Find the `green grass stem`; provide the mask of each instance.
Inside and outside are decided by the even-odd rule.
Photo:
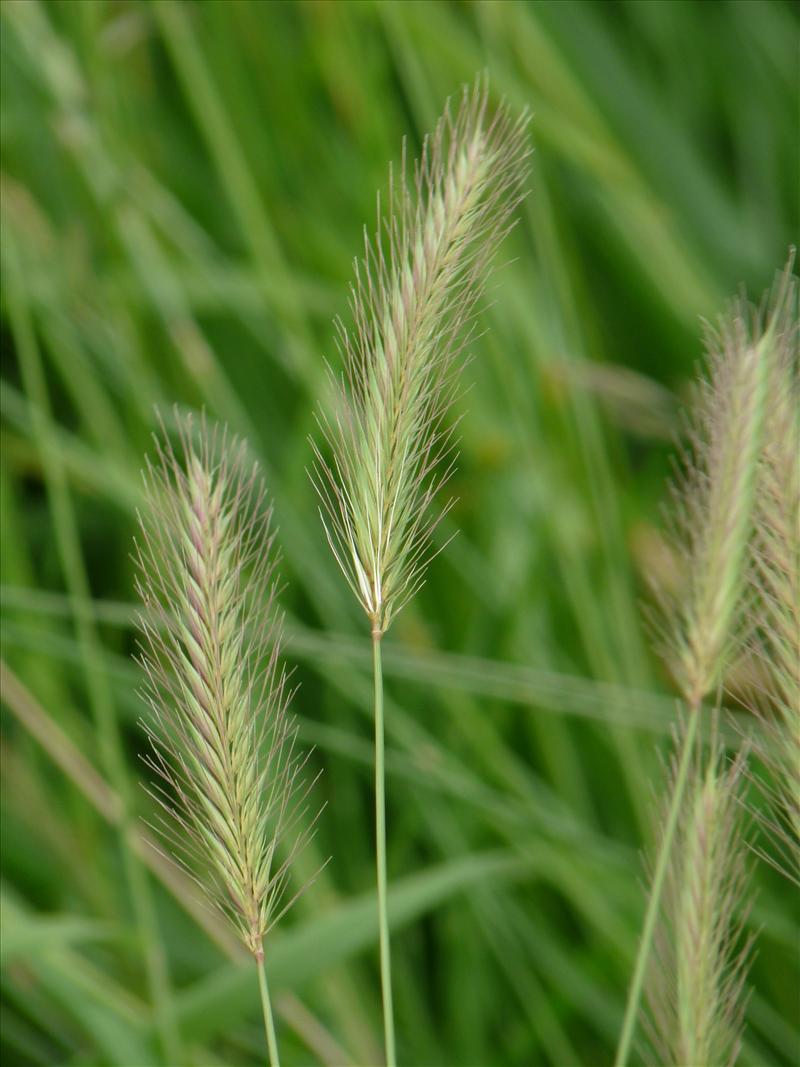
[[[265,1028],[266,1037],[271,1067],[280,1067],[280,1062],[275,1029],[263,952],[256,960],[259,979],[260,996]]]
[[[379,922],[381,979],[386,1061],[387,1067],[395,1067],[396,1062],[390,949],[387,898],[384,736],[384,712],[381,646],[380,634],[373,634],[373,647],[375,746],[375,800],[376,822],[376,854]]]
[[[636,959],[634,972],[630,983],[624,1019],[613,1067],[625,1067],[629,1056],[648,963],[653,943],[653,938],[671,852],[696,740],[700,713],[699,704],[691,708],[687,725],[683,738],[673,794],[657,859]]]

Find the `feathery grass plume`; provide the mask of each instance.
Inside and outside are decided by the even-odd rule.
[[[671,492],[671,517],[674,525],[676,555],[686,561],[686,583],[679,596],[663,598],[661,621],[687,715],[678,743],[675,778],[656,861],[614,1067],[624,1067],[630,1051],[669,862],[698,735],[698,724],[703,698],[718,684],[736,637],[743,606],[749,546],[753,529],[755,491],[761,453],[769,359],[774,343],[773,319],[763,329],[759,316],[752,314],[743,301],[736,301],[714,330],[707,330],[708,378],[699,384],[684,459]]]
[[[671,492],[670,507],[676,555],[685,561],[685,586],[662,603],[664,629],[674,660],[678,687],[689,707],[696,707],[719,682],[737,633],[736,608],[740,606],[746,573],[747,549],[753,526],[754,501],[765,408],[770,331],[763,332],[743,301],[737,301],[715,330],[707,328],[708,377],[698,384],[687,446]]]
[[[739,799],[744,767],[743,755],[726,767],[720,746],[715,743],[703,769],[695,760],[684,795],[664,887],[663,901],[646,983],[646,996],[650,1012],[647,1027],[656,1063],[670,1066],[727,1067],[735,1062],[739,1052],[745,1003],[744,988],[751,941],[741,942],[746,909],[742,906],[747,882],[746,854],[741,831],[742,806]]]
[[[455,119],[447,106],[432,136],[426,139],[409,186],[404,151],[399,175],[390,174],[388,205],[383,212],[378,204],[378,229],[372,242],[365,234],[365,250],[351,292],[352,330],[337,322],[344,375],[332,378],[335,401],[332,414],[320,413],[319,423],[332,458],[326,460],[316,443],[312,477],[321,500],[320,512],[330,546],[352,590],[369,619],[372,634],[375,718],[376,857],[385,1048],[388,1067],[394,1067],[395,1051],[386,891],[383,694],[380,640],[396,614],[418,590],[433,552],[432,535],[448,506],[433,514],[434,500],[453,468],[452,432],[444,420],[457,391],[458,357],[471,336],[475,311],[494,251],[511,226],[525,174],[527,116],[514,119],[503,105],[490,117],[487,80],[480,77],[472,88],[465,88]]]
[[[771,860],[800,887],[800,354],[797,347],[800,336],[799,285],[790,263],[777,281],[770,312],[773,341],[770,352],[768,387],[768,418],[765,426],[763,454],[758,486],[756,535],[753,542],[751,571],[755,606],[755,644],[768,680],[762,706],[755,707],[762,729],[763,743],[758,744],[759,754],[771,775],[774,786],[766,788],[771,815],[759,815],[759,822],[770,832],[779,852]]]
[[[271,1061],[278,1063],[264,964],[263,937],[288,907],[285,890],[292,860],[311,834],[315,820],[305,820],[310,785],[303,776],[306,759],[295,751],[296,728],[290,714],[286,675],[280,664],[281,621],[276,611],[274,534],[258,467],[245,463],[245,445],[201,423],[195,436],[191,418],[179,421],[180,448],[175,451],[166,436],[155,442],[155,461],[148,460],[145,473],[146,507],[140,518],[141,540],[136,543],[137,589],[141,598],[142,663],[146,677],[143,694],[152,714],[144,724],[151,746],[144,760],[157,778],[148,790],[161,807],[156,826],[170,854],[200,885],[212,905],[228,919],[257,961]]]
[[[391,174],[387,208],[379,212],[378,229],[372,242],[365,234],[365,250],[351,292],[352,330],[337,322],[338,344],[344,363],[344,377],[334,379],[335,406],[332,414],[321,413],[319,420],[333,459],[326,461],[316,444],[313,477],[322,501],[321,512],[331,549],[377,635],[383,634],[398,611],[419,589],[431,551],[431,536],[443,513],[431,517],[431,504],[452,471],[452,433],[443,421],[457,390],[457,357],[470,338],[476,303],[483,290],[491,257],[512,224],[513,211],[521,199],[526,157],[526,115],[514,120],[504,106],[488,115],[488,83],[480,78],[471,89],[465,88],[455,119],[448,104],[432,136],[426,139],[409,188],[404,153],[399,175]]]

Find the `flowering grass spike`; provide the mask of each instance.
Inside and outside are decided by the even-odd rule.
[[[614,1067],[624,1067],[628,1061],[657,924],[662,912],[662,896],[670,875],[672,851],[681,830],[679,826],[697,747],[703,701],[721,681],[732,648],[741,636],[740,620],[744,614],[748,554],[754,531],[755,502],[762,451],[767,394],[768,367],[775,344],[774,317],[764,324],[740,300],[720,320],[718,330],[707,332],[708,377],[700,382],[692,415],[688,446],[670,499],[676,557],[686,561],[686,582],[678,596],[664,599],[661,622],[687,716],[677,746],[676,767],[652,880]],[[710,1011],[722,1010],[719,1004],[709,1006]]]
[[[746,997],[744,990],[752,938],[741,941],[746,916],[747,852],[741,837],[743,755],[726,767],[719,743],[715,741],[703,767],[696,760],[684,795],[664,888],[664,896],[645,988],[650,1012],[647,1026],[657,1064],[705,1064],[732,1067],[739,1054]]]
[[[448,507],[434,511],[434,500],[453,468],[452,431],[445,418],[457,391],[458,356],[471,336],[476,304],[484,288],[492,254],[512,225],[526,171],[526,115],[514,120],[504,106],[490,116],[487,81],[480,77],[471,89],[465,88],[455,119],[448,104],[431,137],[426,138],[411,181],[407,180],[404,150],[399,176],[390,172],[388,203],[383,212],[379,200],[377,232],[371,242],[367,236],[351,293],[352,329],[338,323],[338,341],[345,369],[341,378],[333,377],[334,405],[331,413],[318,416],[331,458],[315,445],[316,462],[312,476],[321,499],[321,515],[333,554],[369,621],[373,643],[376,756],[376,848],[382,985],[387,1066],[394,1067],[395,1053],[387,910],[385,819],[383,693],[380,641],[394,617],[421,586],[432,553],[432,534]]]
[[[145,469],[146,508],[140,517],[141,537],[136,550],[137,588],[142,600],[144,695],[151,713],[144,725],[151,744],[145,761],[156,778],[150,789],[162,812],[156,826],[170,854],[201,886],[213,906],[226,916],[258,963],[272,1062],[278,1060],[263,964],[265,935],[289,905],[285,895],[292,859],[311,834],[314,822],[305,819],[309,786],[303,775],[306,759],[295,751],[296,728],[288,710],[289,693],[284,670],[280,665],[281,623],[275,608],[275,555],[265,492],[257,466],[245,464],[245,444],[208,430],[204,419],[195,437],[191,420],[181,423],[179,452],[165,439],[156,442],[156,457]]]
[[[431,516],[431,504],[452,471],[452,433],[443,420],[457,390],[457,357],[470,337],[476,303],[484,288],[492,254],[513,223],[513,212],[521,197],[526,165],[526,115],[515,120],[504,107],[489,115],[487,85],[480,79],[470,91],[466,87],[455,119],[447,106],[432,136],[427,138],[409,184],[404,154],[399,176],[391,174],[386,210],[379,209],[378,229],[372,242],[367,237],[351,294],[353,328],[337,323],[345,376],[334,380],[335,404],[332,413],[319,416],[332,459],[326,460],[317,448],[314,480],[321,497],[323,522],[335,557],[369,619],[373,633],[380,636],[423,581],[434,529],[444,512]]]
[[[773,341],[769,366],[768,403],[769,410],[757,496],[757,530],[752,551],[752,583],[755,608],[753,644],[767,679],[766,691],[754,709],[759,719],[758,751],[770,774],[771,784],[760,783],[767,800],[767,813],[759,813],[758,821],[769,832],[774,848],[769,860],[800,887],[800,315],[800,285],[792,271],[793,257],[776,283],[770,310]]]

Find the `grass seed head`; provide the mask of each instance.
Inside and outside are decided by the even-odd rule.
[[[743,758],[726,767],[716,741],[703,767],[698,760],[691,774],[680,812],[677,835],[672,848],[655,947],[648,972],[646,990],[649,1012],[646,1029],[658,1063],[728,1066],[736,1061],[741,1041],[742,1022],[745,1005],[744,986],[751,943],[741,937],[747,909],[743,905],[747,883],[746,848],[742,840],[740,791],[743,777]]]
[[[682,696],[694,708],[718,684],[735,638],[745,584],[748,545],[752,534],[755,493],[765,415],[768,354],[771,344],[770,335],[742,302],[737,302],[714,330],[707,332],[708,376],[698,387],[688,442],[672,492],[670,515],[673,524],[676,557],[685,561],[686,582],[676,595],[663,598],[663,624]]]
[[[778,847],[777,865],[800,886],[800,352],[797,345],[800,338],[799,285],[790,262],[776,284],[769,306],[768,417],[766,421],[756,504],[756,532],[752,543],[753,643],[767,678],[766,692],[755,710],[760,720],[762,742],[758,746],[762,762],[766,763],[772,784],[767,787],[768,813],[758,820],[767,828]]]
[[[176,451],[165,435],[156,441],[154,460],[148,460],[145,476],[146,505],[140,517],[141,536],[136,546],[137,588],[141,598],[142,663],[146,677],[143,694],[151,714],[144,723],[151,747],[144,760],[155,777],[149,791],[160,806],[155,827],[170,853],[202,887],[213,905],[231,921],[247,947],[260,958],[263,936],[285,908],[283,902],[291,861],[314,827],[304,816],[309,788],[303,774],[305,759],[295,749],[296,729],[288,709],[289,693],[285,671],[280,665],[281,623],[275,607],[275,558],[271,516],[257,466],[247,464],[245,445],[189,419],[180,422],[180,444]]]
[[[472,333],[476,303],[484,287],[492,254],[511,226],[513,213],[520,199],[526,167],[526,116],[514,121],[504,106],[490,116],[487,83],[480,78],[472,89],[465,89],[455,118],[448,104],[432,136],[427,138],[409,181],[404,157],[398,174],[390,174],[388,204],[378,208],[378,229],[372,241],[368,237],[351,292],[352,329],[338,323],[338,341],[344,364],[344,375],[332,379],[335,399],[331,413],[319,416],[330,459],[315,445],[316,461],[312,475],[321,499],[323,523],[334,555],[368,617],[376,638],[420,586],[432,553],[431,534],[447,508],[431,515],[433,499],[453,471],[452,431],[444,421],[457,389],[457,358]]]

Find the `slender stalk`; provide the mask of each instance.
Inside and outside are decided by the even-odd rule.
[[[374,710],[375,714],[375,799],[376,821],[376,855],[382,996],[385,1040],[385,1055],[387,1067],[396,1067],[390,949],[387,906],[385,790],[383,689],[380,633],[373,633]]]
[[[265,967],[263,949],[256,957],[256,964],[258,972],[262,1008],[266,1038],[269,1054],[269,1062],[272,1067],[280,1067],[280,1062],[275,1029]]]
[[[672,798],[662,839],[657,858],[633,975],[629,989],[624,1020],[613,1067],[625,1067],[629,1054],[640,1004],[647,965],[652,947],[655,928],[679,814],[681,808],[696,740],[700,711],[700,701],[690,705],[689,721],[684,735]]]

